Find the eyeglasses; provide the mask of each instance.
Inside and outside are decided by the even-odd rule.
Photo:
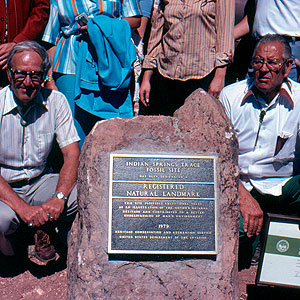
[[[269,59],[265,60],[262,58],[254,58],[252,61],[252,65],[255,70],[260,70],[265,63],[267,67],[270,71],[275,71],[275,72],[280,70],[282,66],[286,63],[286,60],[282,62],[281,62],[277,59]]]
[[[40,71],[31,71],[29,72],[21,70],[13,70],[11,67],[10,72],[15,82],[19,82],[20,83],[24,81],[27,76],[29,76],[33,84],[38,84],[42,82],[44,78],[44,72]]]

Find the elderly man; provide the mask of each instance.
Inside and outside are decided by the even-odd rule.
[[[299,79],[298,69],[296,63],[298,63],[300,59],[300,41],[299,28],[300,8],[298,0],[248,0],[247,3],[250,6],[255,6],[255,13],[252,20],[251,15],[246,15],[242,21],[235,27],[235,38],[238,38],[245,34],[252,32],[252,35],[257,39],[267,34],[280,34],[285,37],[291,46],[293,58],[298,59],[293,62],[289,77],[295,81]],[[248,28],[252,25],[253,23],[253,28]]]
[[[250,251],[262,229],[264,213],[268,212],[290,214],[300,213],[300,197],[299,168],[300,92],[300,85],[288,78],[292,63],[291,48],[284,37],[269,34],[260,40],[255,49],[252,62],[255,78],[242,81],[225,87],[220,94],[220,99],[224,106],[227,114],[232,122],[239,141],[239,162],[240,174],[239,201],[241,214],[240,243],[240,267],[246,262],[241,260],[246,257],[241,254],[242,249]]]
[[[41,37],[48,20],[49,12],[50,0],[0,0],[0,87],[3,87],[8,84],[5,69],[9,52],[16,43],[27,40],[39,40]]]
[[[62,224],[71,223],[76,212],[76,183],[79,153],[78,136],[74,126],[71,112],[65,97],[59,92],[41,87],[50,66],[50,59],[45,49],[34,41],[16,43],[8,57],[7,64],[7,71],[10,85],[0,91],[0,116],[1,122],[0,133],[0,251],[7,256],[14,256],[17,250],[16,245],[15,233],[20,224],[26,225],[36,231],[35,238],[35,251],[38,259],[47,262],[55,258],[56,253],[47,233],[52,228],[58,235],[64,231]],[[48,156],[52,146],[55,137],[63,154],[64,162],[59,174],[52,174],[46,165]]]

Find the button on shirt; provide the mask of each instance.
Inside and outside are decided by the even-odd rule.
[[[60,148],[64,147],[79,140],[73,121],[72,114],[66,99],[61,93],[54,90],[53,91],[43,88],[41,90],[34,102],[22,117],[21,110],[16,103],[10,87],[6,87],[0,91],[0,166],[1,176],[8,182],[12,182],[37,177],[44,171],[49,153],[51,149],[55,136]]]
[[[160,74],[165,77],[178,80],[199,79],[205,77],[217,67],[224,66],[229,63],[232,57],[233,48],[234,7],[236,2],[232,0],[174,0],[170,1],[162,1],[153,22],[147,51],[142,68],[153,69],[157,68]]]
[[[299,145],[300,111],[300,84],[291,80],[284,82],[278,95],[268,105],[263,98],[254,94],[252,88],[254,84],[253,80],[249,79],[231,85],[224,88],[221,93],[219,98],[223,105],[227,114],[233,125],[237,135],[239,144],[239,158],[240,178],[244,185],[249,191],[254,187],[260,192],[264,194],[281,195],[282,186],[296,173],[299,173],[299,149],[296,149],[296,144]]]

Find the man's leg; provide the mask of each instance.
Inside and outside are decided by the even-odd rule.
[[[279,213],[290,215],[295,215],[300,216],[300,175],[298,175],[293,177],[283,186],[282,191],[282,196],[279,197],[279,207],[280,211]]]
[[[14,240],[13,236],[19,225],[19,220],[17,216],[13,210],[7,205],[4,202],[0,201],[0,250],[4,255],[8,256],[12,256],[16,254],[16,252]]]
[[[65,208],[58,220],[53,222],[51,221],[48,222],[40,228],[50,235],[54,243],[55,243],[56,249],[59,253],[64,255],[67,248],[67,244],[68,234],[77,211],[77,188],[75,187],[72,191],[65,206]],[[33,183],[28,190],[26,194],[29,204],[36,206],[41,205],[51,199],[56,190],[56,188],[59,176],[58,174],[47,174],[43,176],[37,181]]]
[[[257,200],[262,210],[266,213],[272,213],[292,215],[300,215],[300,174],[290,179],[283,187],[281,196],[276,196],[265,194],[261,194],[253,188],[251,194],[253,198]],[[254,238],[248,238],[243,230],[243,219],[241,215],[240,220],[240,236],[239,261],[239,265],[243,268],[248,267],[246,265],[250,266],[251,257],[254,255],[254,252],[259,241],[260,236],[264,236],[264,232],[261,233],[261,235]],[[264,231],[264,225],[263,228]]]
[[[264,236],[264,225],[263,226],[262,230],[260,235],[249,238],[246,233],[243,229],[243,217],[241,213],[239,224],[239,260],[238,258],[239,269],[249,268],[257,247],[262,236]],[[261,194],[253,188],[250,193],[253,198],[257,201],[264,213],[267,212],[269,207],[277,207],[276,203],[278,203],[278,197],[270,195],[265,195]],[[264,223],[265,225],[265,217],[264,219]]]
[[[238,266],[239,270],[245,269],[250,267],[252,258],[254,254],[260,238],[260,236],[256,236],[251,238],[247,237],[247,235],[245,231],[244,233],[243,226],[243,218],[242,214],[240,214],[239,227],[239,241],[238,262]]]

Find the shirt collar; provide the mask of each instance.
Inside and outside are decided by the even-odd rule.
[[[18,107],[17,103],[15,102],[13,93],[9,85],[6,92],[4,107],[3,115],[10,113],[13,110]],[[43,88],[41,88],[41,89],[37,96],[34,100],[34,103],[43,106],[48,110],[48,107],[47,98],[44,97]]]
[[[292,89],[291,82],[288,78],[287,80],[283,82],[277,98],[278,99],[286,100],[292,107],[294,107],[294,103],[292,99]],[[254,79],[251,79],[248,85],[248,90],[243,98],[241,102],[241,107],[248,99],[249,101],[251,97],[255,97],[253,98],[256,99],[256,96],[253,90],[254,86]]]

